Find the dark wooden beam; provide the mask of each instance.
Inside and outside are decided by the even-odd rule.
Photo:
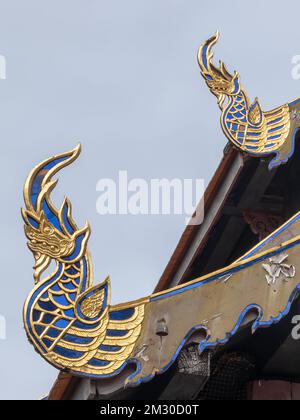
[[[225,227],[216,247],[211,255],[209,260],[205,268],[205,272],[209,272],[223,266],[228,260],[233,250],[236,246],[247,224],[242,216],[242,210],[247,209],[256,210],[260,205],[261,200],[273,179],[277,171],[270,172],[266,162],[261,161],[253,176],[243,192],[238,204],[235,209],[228,207],[225,204],[225,209],[231,208],[232,212],[232,215]]]
[[[254,174],[249,183],[246,187],[242,195],[237,207],[242,210],[247,210],[252,209],[257,206],[273,179],[276,174],[276,170],[269,171],[267,162],[261,161],[258,166]]]
[[[205,267],[205,272],[210,272],[216,269],[216,266],[221,267],[225,265],[232,252],[233,244],[236,244],[240,238],[245,228],[245,220],[241,217],[234,216],[229,219],[226,225],[216,247],[212,253]]]

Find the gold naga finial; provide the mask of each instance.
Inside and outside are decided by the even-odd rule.
[[[144,308],[146,299],[132,306],[110,306],[110,278],[93,287],[92,260],[87,247],[90,234],[90,227],[87,223],[83,229],[78,229],[72,217],[71,204],[67,197],[59,209],[55,207],[51,199],[51,194],[57,183],[53,178],[60,170],[70,164],[80,155],[80,145],[72,151],[54,156],[39,164],[30,174],[25,184],[24,192],[25,206],[22,212],[29,248],[35,257],[34,277],[36,285],[30,293],[25,303],[23,315],[25,328],[29,339],[36,349],[48,362],[62,370],[68,370],[72,373],[100,377],[114,373],[124,364],[131,354],[139,335],[144,317]],[[52,261],[54,270],[49,276],[41,277]]]
[[[257,97],[252,105],[248,95],[242,86],[239,73],[235,71],[232,75],[225,65],[221,60],[218,67],[213,64],[213,54],[212,49],[219,39],[219,31],[216,34],[206,41],[199,49],[198,56],[198,60],[201,72],[210,90],[217,98],[218,104],[222,112],[221,119],[221,125],[224,133],[228,139],[232,143],[240,150],[248,153],[254,156],[268,156],[275,153],[277,157],[270,162],[270,169],[271,169],[287,161],[293,152],[294,146],[294,134],[296,125],[291,123],[291,112],[295,107],[299,107],[299,101],[292,104],[286,104],[271,111],[267,112],[263,112],[259,101]]]

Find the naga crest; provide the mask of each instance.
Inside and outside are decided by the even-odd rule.
[[[198,55],[198,60],[201,72],[210,90],[217,98],[218,104],[222,112],[221,119],[221,125],[224,133],[230,142],[241,151],[246,152],[254,156],[260,156],[276,154],[276,158],[270,163],[270,169],[286,162],[292,154],[294,145],[294,140],[293,136],[295,127],[291,127],[290,105],[286,104],[269,112],[263,112],[259,100],[256,98],[252,105],[248,95],[241,85],[240,79],[240,75],[236,72],[232,75],[221,60],[218,68],[213,63],[213,54],[212,49],[219,39],[219,34],[218,32],[200,47]]]

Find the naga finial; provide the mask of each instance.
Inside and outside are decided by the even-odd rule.
[[[254,156],[267,156],[276,153],[276,158],[271,161],[270,165],[270,169],[286,162],[292,153],[293,143],[293,131],[290,131],[291,127],[290,106],[286,104],[269,112],[263,112],[259,100],[256,98],[252,105],[248,95],[241,85],[239,73],[235,71],[233,76],[228,70],[224,62],[220,61],[219,68],[213,64],[213,54],[212,49],[219,39],[219,31],[200,47],[198,54],[198,60],[201,72],[210,90],[217,98],[218,104],[222,112],[221,121],[221,125],[224,133],[230,142],[240,150],[248,153]]]
[[[36,285],[30,293],[24,305],[24,323],[28,338],[35,348],[48,362],[62,370],[66,370],[78,375],[100,377],[114,374],[120,370],[124,369],[139,336],[144,318],[145,299],[131,305],[111,306],[110,299],[110,291],[111,287],[109,277],[103,283],[93,286],[92,260],[87,247],[91,229],[88,224],[82,229],[78,229],[71,215],[71,202],[66,198],[59,210],[53,205],[50,195],[57,184],[53,177],[58,171],[71,163],[79,156],[81,149],[79,145],[73,151],[54,156],[38,165],[30,174],[26,182],[24,190],[25,208],[22,212],[25,223],[25,233],[29,241],[28,245],[35,258],[34,276]],[[53,272],[45,278],[40,277],[53,262]]]

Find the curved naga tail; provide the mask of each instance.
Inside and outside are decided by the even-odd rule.
[[[271,162],[270,168],[278,165],[286,161],[289,150],[284,151],[283,161],[280,161],[280,152],[289,136],[291,123],[290,110],[288,103],[269,112],[263,112],[257,98],[252,105],[246,92],[241,85],[240,76],[236,71],[232,76],[223,62],[217,68],[213,63],[213,56],[212,49],[219,39],[218,31],[213,37],[208,40],[200,47],[198,55],[198,60],[202,74],[211,92],[216,96],[222,112],[221,121],[221,125],[225,135],[237,148],[252,155],[261,156],[276,153],[277,157],[276,161]]]
[[[132,351],[141,329],[141,324],[144,318],[144,304],[129,307],[119,306],[114,308],[110,306],[110,279],[97,286],[92,287],[91,260],[87,247],[90,231],[88,223],[83,229],[78,229],[72,218],[70,202],[66,197],[60,209],[56,209],[50,198],[51,193],[57,184],[52,178],[59,170],[73,162],[80,153],[80,145],[75,150],[49,159],[37,166],[28,177],[24,190],[25,208],[22,212],[25,223],[25,233],[28,239],[28,245],[35,258],[34,277],[36,285],[28,297],[24,309],[24,322],[28,337],[38,352],[52,364],[62,370],[66,369],[76,374],[102,377],[113,374],[124,367]],[[55,262],[55,269],[51,275],[41,280],[42,275],[51,262]]]

